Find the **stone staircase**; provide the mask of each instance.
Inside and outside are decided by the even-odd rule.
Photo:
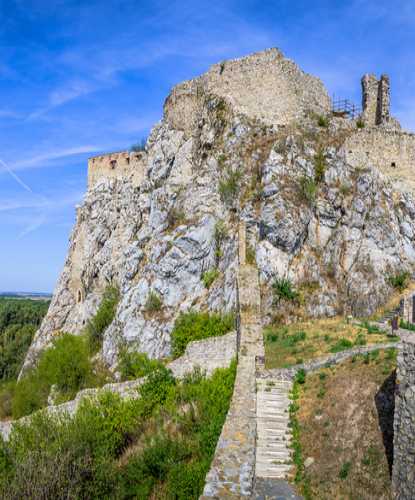
[[[292,467],[291,450],[289,447],[291,442],[291,432],[289,426],[289,406],[290,404],[289,393],[293,384],[289,381],[274,379],[265,379],[257,378],[257,428],[256,459],[255,476],[263,478],[285,479]]]

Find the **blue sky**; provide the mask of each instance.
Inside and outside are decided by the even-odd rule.
[[[415,11],[412,0],[303,1],[299,0],[226,1],[194,1],[60,0],[0,0],[0,290],[52,291],[64,261],[75,210],[85,191],[88,157],[103,151],[126,149],[134,142],[147,135],[151,126],[160,118],[164,99],[174,84],[197,75],[206,70],[210,64],[273,46],[278,47],[305,70],[322,78],[331,93],[360,102],[360,77],[364,72],[390,73],[392,85],[392,111],[407,128],[415,128]]]

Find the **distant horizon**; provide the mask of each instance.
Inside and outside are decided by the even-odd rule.
[[[22,290],[16,291],[7,290],[5,291],[0,291],[0,297],[9,296],[19,295],[20,296],[38,296],[51,297],[53,294],[53,292],[49,292],[27,291],[20,291]]]

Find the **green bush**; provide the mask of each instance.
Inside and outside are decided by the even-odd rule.
[[[326,163],[326,159],[323,151],[321,149],[314,157],[314,162],[315,174],[314,179],[317,184],[321,183],[324,179],[325,172],[327,167]]]
[[[63,334],[54,341],[52,346],[43,352],[36,367],[27,373],[16,385],[12,405],[12,413],[15,418],[19,418],[45,406],[52,384],[62,400],[68,400],[74,397],[79,390],[90,384],[94,385],[94,377],[92,365],[89,356],[89,349],[85,338],[81,336],[75,336],[68,334]]]
[[[202,276],[202,280],[206,288],[209,289],[210,287],[220,274],[218,270],[216,269],[210,269],[212,270],[205,271]]]
[[[149,359],[147,354],[138,352],[131,352],[124,348],[120,350],[118,368],[121,374],[122,380],[132,380],[146,376],[162,366],[164,365],[158,360]]]
[[[234,171],[230,168],[228,168],[225,175],[219,182],[219,192],[222,202],[230,204],[235,200],[239,193],[240,188],[241,172],[239,171]]]
[[[89,341],[89,345],[91,353],[95,353],[101,349],[104,332],[114,319],[120,296],[118,289],[113,286],[109,286],[105,291],[100,305],[94,317],[88,321],[85,331],[87,337]]]
[[[145,306],[145,310],[150,313],[154,313],[159,312],[162,308],[162,301],[158,294],[153,291],[150,291]]]
[[[296,382],[301,385],[305,383],[306,379],[306,373],[304,369],[300,369],[296,374],[295,379]]]
[[[359,129],[363,129],[365,126],[365,124],[363,120],[359,118],[356,122],[356,127]]]
[[[0,498],[157,498],[198,499],[202,492],[204,482],[228,408],[233,389],[236,367],[234,362],[230,368],[215,371],[209,380],[196,373],[178,384],[167,369],[162,369],[152,373],[140,390],[141,399],[123,400],[117,395],[105,393],[96,401],[83,401],[75,416],[37,414],[26,424],[14,426],[9,443],[0,442]]]
[[[314,203],[314,202],[316,198],[317,190],[317,185],[315,181],[315,180],[308,176],[304,176],[300,178],[300,189],[302,198],[309,203]]]
[[[235,327],[234,322],[234,316],[231,314],[224,315],[216,314],[210,314],[206,312],[199,312],[191,311],[187,313],[183,313],[177,318],[171,335],[172,349],[173,357],[180,357],[184,352],[188,343],[197,340],[201,340],[209,337],[220,336],[230,331]]]
[[[399,291],[402,291],[407,287],[408,281],[410,277],[410,273],[406,271],[403,271],[399,273],[398,274],[389,276],[388,279],[389,283],[391,286]]]
[[[282,301],[296,301],[299,296],[298,292],[294,288],[292,282],[287,278],[276,278],[272,285],[274,299],[274,303],[278,304]]]
[[[339,472],[339,478],[343,480],[347,478],[351,469],[351,462],[344,462]]]
[[[227,238],[228,234],[226,227],[226,226],[223,220],[218,220],[215,224],[214,232],[215,246],[215,252],[216,260],[218,261],[222,255],[222,245],[223,241]]]
[[[318,118],[317,122],[320,127],[328,128],[329,122],[328,118],[322,115],[321,114]]]

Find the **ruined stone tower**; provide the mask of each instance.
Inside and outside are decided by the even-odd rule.
[[[362,113],[363,119],[368,126],[381,125],[389,122],[390,114],[390,86],[389,77],[382,74],[379,81],[374,74],[365,74],[362,78]]]

